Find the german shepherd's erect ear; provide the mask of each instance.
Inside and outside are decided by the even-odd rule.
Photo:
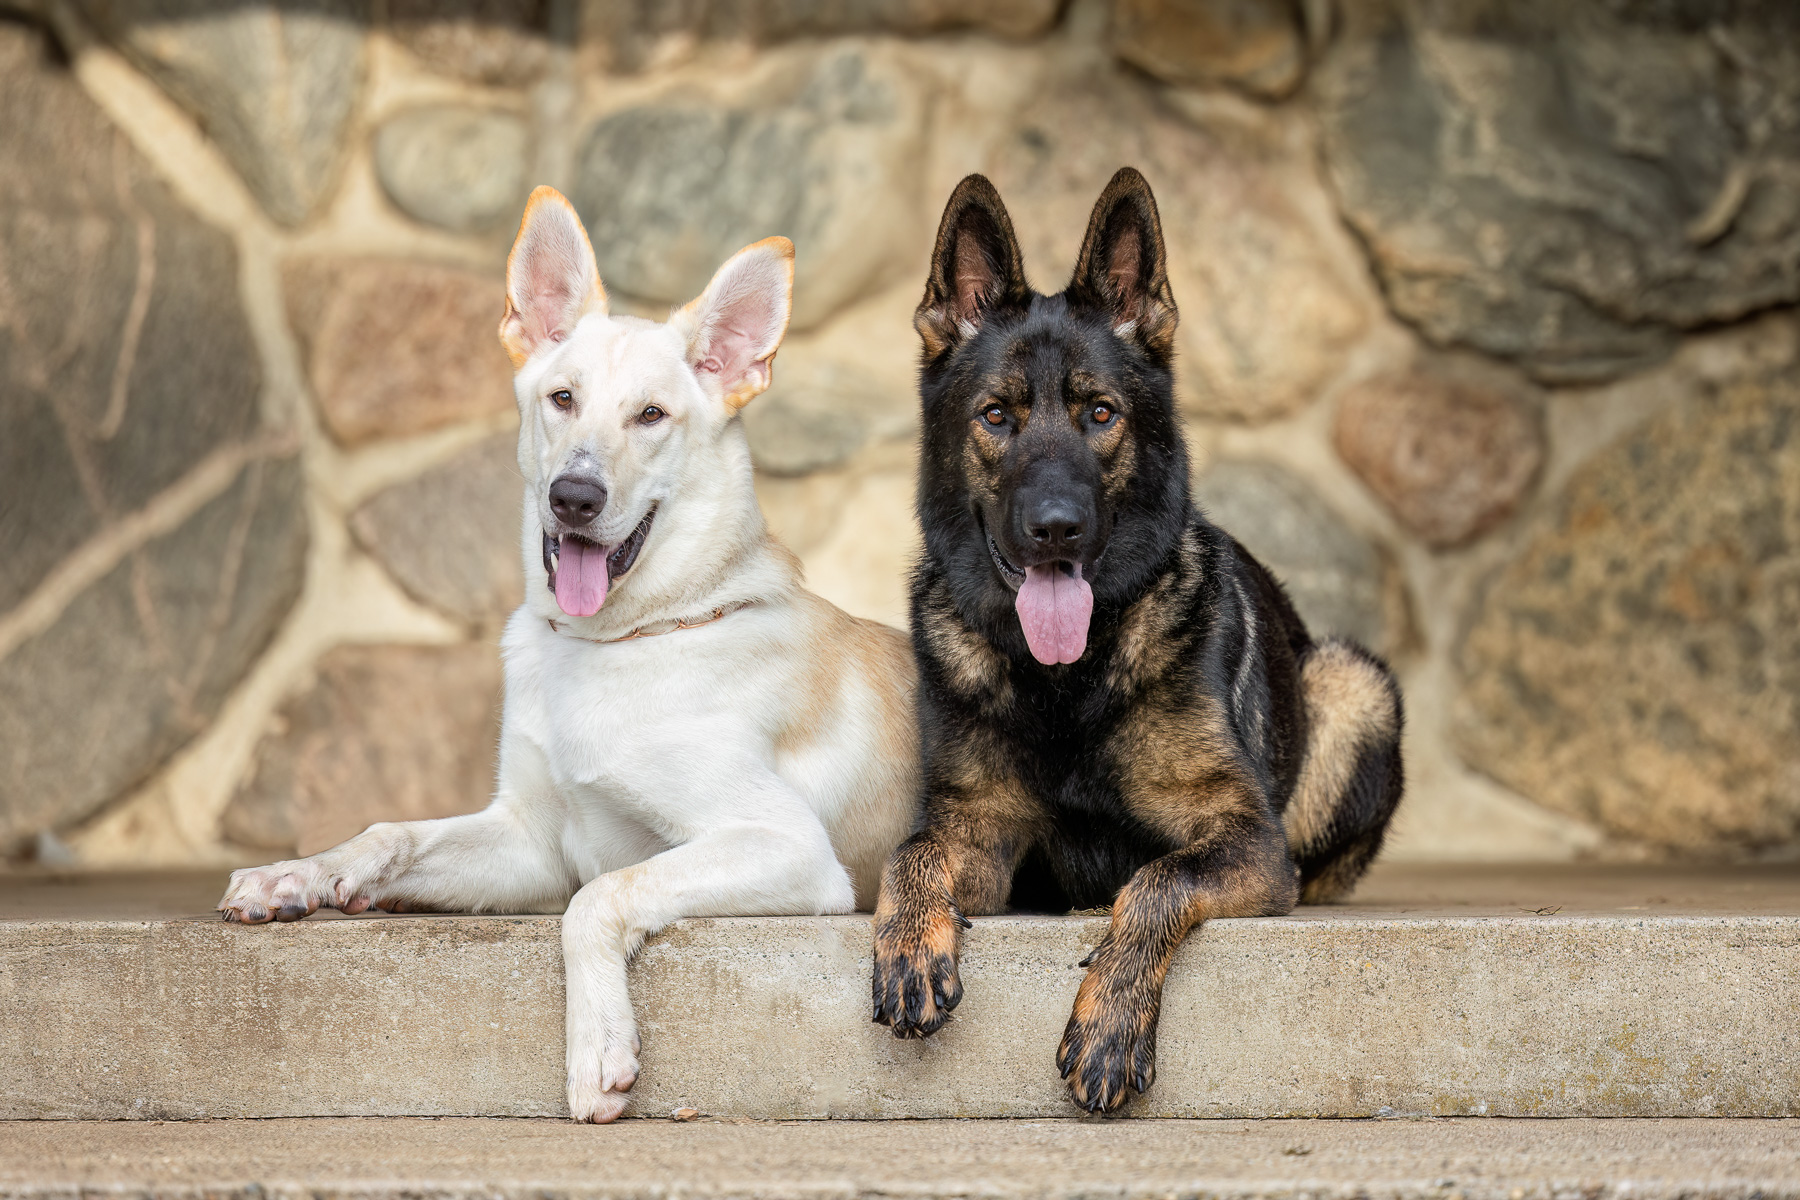
[[[1156,203],[1147,181],[1135,168],[1120,168],[1096,202],[1067,293],[1071,306],[1095,309],[1110,314],[1115,334],[1134,342],[1161,363],[1171,357],[1178,316],[1167,276],[1166,252]]]
[[[984,314],[1007,307],[1024,307],[1031,297],[1023,270],[1021,254],[1010,217],[994,185],[984,176],[972,173],[959,184],[949,200],[940,225],[925,294],[913,318],[929,360],[941,356],[979,329]]]

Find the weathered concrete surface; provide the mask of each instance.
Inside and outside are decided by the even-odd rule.
[[[807,1197],[812,1200],[893,1196],[1072,1197],[1364,1198],[1406,1200],[1613,1200],[1773,1200],[1800,1195],[1799,1126],[1790,1121],[1423,1121],[1132,1122],[1109,1121],[753,1123],[642,1121],[598,1129],[545,1120],[339,1120],[204,1124],[0,1123],[0,1200],[64,1200],[78,1196],[283,1200],[417,1200],[560,1200],[564,1197]]]
[[[1381,885],[1359,906],[1301,910],[1289,918],[1215,922],[1187,942],[1167,983],[1156,1085],[1127,1111],[1161,1117],[1367,1116],[1381,1113],[1561,1116],[1787,1116],[1800,1114],[1800,904],[1793,873],[1737,869],[1732,881],[1694,887],[1677,874],[1614,874],[1622,885],[1550,872],[1458,888],[1450,873]],[[203,920],[28,920],[30,904],[0,905],[0,1009],[10,1014],[0,1050],[0,1116],[92,1118],[345,1115],[556,1115],[562,1112],[562,976],[556,917],[384,917],[247,928]],[[1071,1110],[1051,1059],[1088,952],[1105,927],[1100,917],[980,918],[966,940],[963,1005],[934,1040],[899,1043],[868,1021],[869,928],[865,917],[685,921],[649,944],[632,970],[644,1048],[634,1111],[660,1115],[682,1106],[737,1117],[1062,1116]],[[1456,908],[1459,893],[1488,898],[1488,908]]]

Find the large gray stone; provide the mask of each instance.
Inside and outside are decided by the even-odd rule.
[[[357,538],[414,598],[472,625],[492,624],[522,601],[520,537],[522,488],[513,435],[498,433],[415,478],[379,493],[352,514],[351,527]]]
[[[230,842],[280,855],[309,854],[333,846],[378,821],[420,820],[477,811],[492,797],[502,676],[497,646],[485,642],[444,647],[348,646],[332,650],[317,664],[317,684],[285,705],[259,747],[255,769],[223,814],[222,831]]]
[[[1379,551],[1346,524],[1308,485],[1287,471],[1270,463],[1227,459],[1211,464],[1195,482],[1195,498],[1209,518],[1236,538],[1279,578],[1314,636],[1346,635],[1375,650],[1386,650],[1392,635],[1385,612],[1386,570]]]
[[[0,515],[0,612],[22,598],[54,564],[91,533],[99,515],[131,512],[215,449],[251,433],[258,423],[259,361],[238,297],[236,254],[228,237],[183,210],[65,70],[51,61],[45,40],[27,26],[0,22],[0,173]]]
[[[377,176],[390,198],[413,218],[463,233],[495,228],[516,222],[528,192],[526,169],[530,135],[524,120],[510,113],[459,105],[439,105],[408,111],[390,118],[377,130],[373,145]]]
[[[74,0],[85,16],[180,104],[196,116],[271,216],[286,225],[298,225],[312,213],[336,177],[345,126],[357,100],[364,72],[367,7],[364,0],[271,0],[241,4],[204,0]]]
[[[1487,584],[1459,653],[1464,686],[1454,726],[1469,762],[1541,804],[1582,817],[1620,835],[1686,853],[1730,854],[1793,846],[1800,837],[1800,371],[1791,366],[1775,377],[1708,388],[1635,431],[1582,468],[1517,556]]]
[[[725,259],[748,243],[779,233],[796,242],[795,327],[812,325],[894,273],[918,246],[916,192],[923,114],[917,82],[860,48],[793,60],[794,70],[775,73],[762,106],[730,109],[677,98],[623,110],[603,118],[588,135],[579,161],[576,202],[589,231],[606,286],[644,300],[679,304],[697,295]]]
[[[655,0],[581,0],[580,33],[583,41],[599,50],[603,61],[613,68],[635,70],[670,59],[704,40],[728,40],[767,44],[794,38],[883,33],[915,36],[957,30],[973,30],[1022,39],[1047,31],[1055,22],[1062,7],[1061,0],[990,0],[976,5],[953,0],[683,0],[678,4]]]
[[[742,418],[757,469],[776,476],[797,476],[842,464],[868,443],[908,432],[915,400],[908,390],[896,397],[896,388],[866,371],[827,359],[796,364],[800,369],[788,370],[786,364],[777,367],[775,386],[745,409]]]
[[[1168,247],[1171,284],[1179,312],[1177,377],[1182,408],[1199,416],[1259,422],[1287,415],[1315,401],[1380,311],[1380,301],[1335,222],[1319,221],[1330,205],[1303,128],[1280,114],[1245,122],[1226,108],[1185,117],[1173,113],[1153,87],[1119,72],[1052,76],[1046,90],[1024,106],[1017,130],[996,145],[984,167],[1002,193],[1020,236],[1027,274],[1040,289],[1054,293],[1066,285],[1094,202],[1121,164],[1137,165],[1154,189]]]
[[[1750,2],[1713,6],[1404,0],[1392,6],[1351,6],[1361,18],[1317,74],[1328,157],[1346,217],[1363,237],[1394,308],[1436,342],[1465,344],[1517,361],[1547,381],[1595,380],[1640,367],[1667,353],[1680,329],[1709,325],[1800,298],[1800,7]]]
[[[550,0],[389,0],[387,7],[393,37],[432,69],[478,84],[523,86],[536,82],[548,68],[551,56],[548,33]]]
[[[307,542],[301,469],[296,458],[253,461],[231,486],[168,535],[148,541],[71,603],[56,623],[0,660],[0,847],[44,829],[76,822],[135,784],[207,725],[228,692],[268,643],[302,587]]]

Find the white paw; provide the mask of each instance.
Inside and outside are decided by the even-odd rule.
[[[578,1122],[610,1123],[622,1114],[627,1104],[627,1094],[637,1079],[639,1068],[637,1054],[639,1043],[635,1033],[626,1038],[602,1038],[603,1044],[597,1048],[584,1045],[572,1046],[568,1058],[567,1094],[571,1117]]]
[[[371,898],[362,894],[345,879],[330,877],[311,859],[284,862],[257,868],[240,869],[233,872],[227,889],[217,907],[226,920],[247,923],[261,923],[273,920],[286,922],[302,919],[323,906],[339,908],[347,913],[358,913],[370,907]]]

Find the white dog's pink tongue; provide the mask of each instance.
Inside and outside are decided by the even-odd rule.
[[[609,585],[605,548],[573,537],[565,536],[560,540],[555,579],[555,593],[559,606],[568,616],[590,617],[599,611],[605,600]]]
[[[1049,665],[1073,663],[1081,657],[1085,649],[1093,601],[1090,584],[1082,578],[1080,565],[1073,566],[1071,575],[1058,563],[1027,568],[1026,577],[1016,596],[1016,607],[1031,653],[1042,663]]]

